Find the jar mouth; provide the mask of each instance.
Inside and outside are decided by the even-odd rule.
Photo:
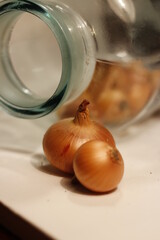
[[[11,114],[20,117],[31,118],[35,118],[43,116],[54,110],[58,105],[64,101],[70,84],[70,80],[72,67],[72,60],[70,55],[70,51],[65,34],[58,21],[53,17],[48,8],[44,6],[38,2],[25,1],[5,1],[0,3],[0,34],[2,41],[0,48],[1,55],[0,58],[1,80],[0,78],[1,86],[0,94],[1,96],[1,104],[4,109]],[[61,78],[59,83],[55,91],[51,97],[47,98],[41,98],[34,94],[28,89],[24,86],[13,68],[8,50],[9,43],[12,31],[16,23],[19,18],[23,13],[29,13],[37,17],[44,22],[53,33],[57,41],[61,53],[62,63],[62,69]]]

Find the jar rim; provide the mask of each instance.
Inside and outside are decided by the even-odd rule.
[[[63,102],[70,82],[70,78],[72,65],[71,59],[70,52],[65,34],[63,30],[55,17],[50,13],[50,9],[46,6],[42,6],[41,2],[35,1],[27,1],[23,0],[19,1],[8,0],[0,3],[0,17],[7,13],[9,14],[13,14],[13,12],[17,13],[28,13],[33,15],[43,21],[49,28],[53,33],[57,41],[61,53],[62,63],[62,71],[60,81],[55,91],[51,97],[47,99],[39,99],[36,97],[31,103],[30,107],[21,106],[17,104],[14,104],[10,101],[1,97],[1,103],[4,109],[11,114],[20,117],[31,118],[35,118],[43,116],[49,113],[56,108],[59,104]],[[29,94],[28,98],[32,98],[31,94]],[[11,26],[9,31],[11,32],[12,28]],[[10,34],[8,32],[8,37]],[[17,18],[17,15],[14,16]],[[10,24],[13,25],[13,22]],[[15,73],[11,73],[15,75]],[[18,102],[22,103],[21,101]]]

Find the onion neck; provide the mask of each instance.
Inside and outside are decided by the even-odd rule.
[[[91,123],[91,121],[89,115],[89,110],[87,106],[89,105],[89,101],[85,100],[83,100],[83,101],[79,106],[73,121],[75,125],[86,126],[90,125]]]

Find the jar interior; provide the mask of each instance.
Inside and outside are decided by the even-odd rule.
[[[32,92],[32,94],[35,94],[41,98],[50,98],[53,94],[58,86],[61,77],[62,69],[62,64],[61,53],[58,44],[54,35],[46,24],[41,20],[37,17],[32,14],[28,13],[22,13],[15,24],[10,37],[9,44],[9,56],[13,70],[18,77],[18,78],[28,91]]]
[[[160,69],[149,69],[145,67],[141,61],[136,61],[124,64],[115,64],[99,60],[98,60],[96,65],[94,74],[90,85],[86,91],[78,98],[72,103],[65,106],[58,110],[58,115],[62,118],[69,117],[73,116],[78,106],[83,99],[88,99],[90,102],[90,114],[93,119],[102,123],[111,128],[114,127],[122,128],[127,125],[131,123],[146,114],[150,109],[155,111],[154,104],[158,104],[157,96],[159,96],[160,82]]]

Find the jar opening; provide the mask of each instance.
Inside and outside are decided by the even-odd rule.
[[[71,71],[71,66],[70,51],[67,44],[63,30],[51,12],[39,2],[25,1],[26,0],[16,1],[9,0],[0,2],[0,36],[2,44],[0,46],[0,62],[1,76],[0,81],[2,86],[0,90],[1,104],[5,110],[12,114],[20,117],[31,118],[40,117],[47,114],[57,107],[66,94],[69,82]],[[30,22],[30,24],[23,23],[27,18]]]

